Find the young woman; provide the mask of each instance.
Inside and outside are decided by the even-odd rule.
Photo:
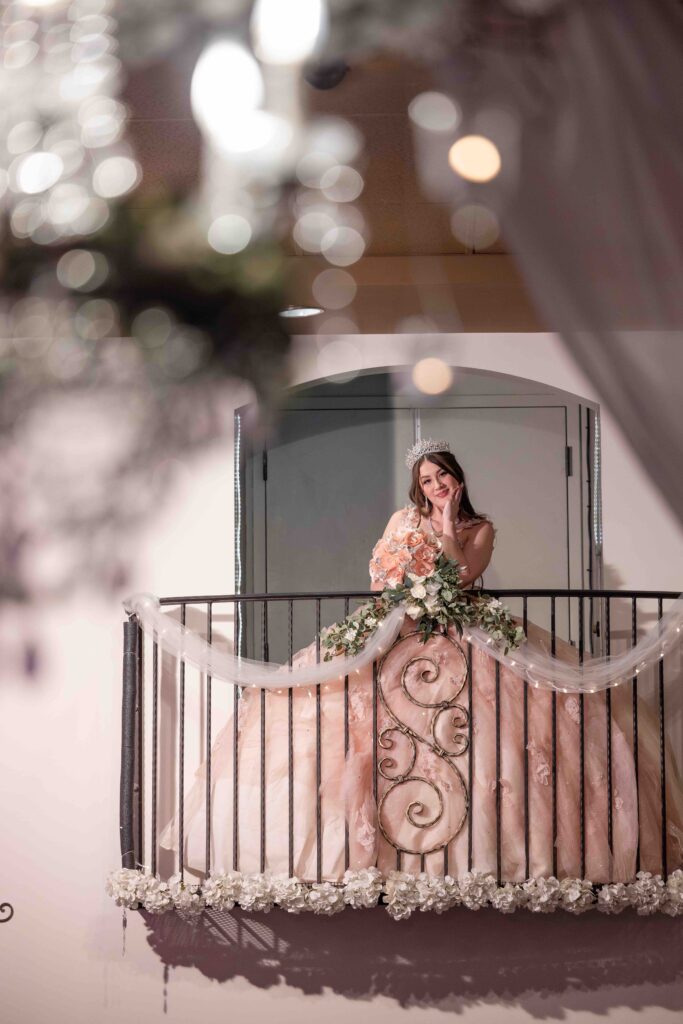
[[[307,881],[340,879],[346,868],[378,867],[459,877],[471,869],[519,882],[530,876],[585,877],[596,883],[632,879],[637,869],[661,871],[658,734],[648,715],[640,715],[637,786],[629,703],[614,696],[609,731],[604,694],[580,696],[533,689],[485,648],[470,646],[453,631],[433,635],[425,646],[408,613],[397,640],[375,669],[369,665],[345,679],[343,658],[330,661],[330,678],[319,689],[245,690],[240,702],[236,756],[234,724],[229,722],[216,739],[211,758],[211,869],[282,873]],[[441,552],[459,565],[463,587],[472,587],[490,563],[494,545],[494,524],[472,506],[463,470],[445,442],[426,441],[411,448],[406,460],[411,473],[410,504],[394,513],[371,555],[370,574],[374,591],[403,582],[408,574],[424,588]],[[200,874],[206,866],[206,767],[202,764],[184,807],[184,864]],[[671,765],[667,795],[667,850],[669,871],[681,865],[683,845],[681,790]],[[577,663],[577,649],[557,638],[553,652],[559,663]],[[294,656],[294,668],[314,664],[320,655],[317,641]],[[178,819],[161,836],[161,846],[178,850]],[[549,634],[530,623],[527,635],[542,649],[549,650]]]

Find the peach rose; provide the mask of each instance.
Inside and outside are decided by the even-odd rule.
[[[412,571],[415,575],[422,576],[430,575],[434,569],[435,559],[434,553],[429,548],[423,548],[414,556],[412,567]]]

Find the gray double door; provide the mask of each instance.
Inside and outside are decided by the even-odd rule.
[[[350,403],[304,399],[283,413],[277,432],[266,445],[244,456],[242,474],[244,529],[241,540],[242,586],[244,591],[277,593],[369,590],[368,560],[392,512],[408,503],[409,473],[404,463],[405,452],[417,436],[446,438],[466,472],[473,505],[493,519],[496,530],[494,557],[483,578],[487,588],[563,588],[582,585],[585,541],[582,507],[585,495],[579,471],[580,416],[567,404],[535,403],[457,404],[445,399],[444,404],[427,408],[399,407],[391,399],[367,398]],[[270,660],[283,661],[313,638],[319,613],[322,626],[344,615],[344,602],[325,598],[318,608],[314,602],[295,602],[290,631],[289,604],[271,605],[265,623],[260,609],[245,617],[244,654],[261,657],[266,639]],[[567,636],[568,622],[560,630]]]

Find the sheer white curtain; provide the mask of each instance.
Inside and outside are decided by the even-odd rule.
[[[496,93],[518,109],[518,138],[501,140],[514,148],[514,172],[488,186],[502,221],[506,239],[516,256],[533,299],[550,327],[559,330],[568,347],[606,402],[650,476],[679,518],[683,520],[683,241],[683,6],[676,0],[570,0],[550,18],[542,20],[534,47],[488,55],[486,63]]]

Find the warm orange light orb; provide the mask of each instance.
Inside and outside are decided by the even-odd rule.
[[[453,378],[453,373],[450,367],[441,359],[434,357],[428,357],[417,362],[414,367],[412,373],[413,382],[420,391],[426,394],[435,395],[444,392],[451,385]]]
[[[502,163],[500,154],[494,143],[484,136],[470,135],[461,137],[450,148],[448,158],[449,164],[452,170],[461,177],[471,182],[482,183],[490,181],[498,175]]]

